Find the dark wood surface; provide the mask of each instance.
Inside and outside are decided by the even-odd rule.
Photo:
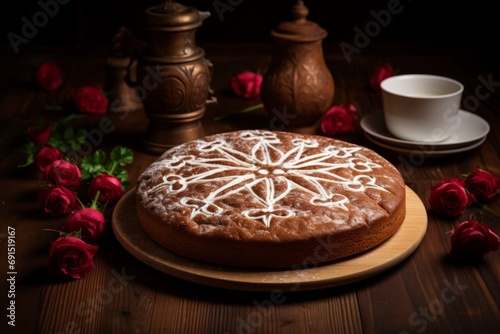
[[[58,61],[66,74],[62,94],[75,85],[105,82],[105,48],[53,47],[34,47],[12,58],[3,50],[0,86],[0,212],[1,328],[2,333],[421,333],[496,333],[500,327],[500,251],[490,253],[484,261],[475,264],[457,265],[449,261],[450,237],[448,233],[459,221],[466,219],[473,209],[469,209],[462,217],[452,220],[441,218],[429,212],[427,233],[418,249],[399,265],[369,279],[337,287],[301,292],[284,291],[279,303],[270,303],[270,293],[237,291],[209,287],[174,278],[145,265],[127,252],[116,239],[109,227],[99,244],[94,271],[85,279],[67,282],[55,281],[46,272],[47,250],[55,235],[42,229],[59,228],[65,219],[45,216],[35,200],[35,192],[41,181],[35,170],[16,167],[25,160],[23,131],[40,115],[47,115],[44,106],[51,98],[30,84],[30,69],[47,59]],[[360,128],[354,133],[337,138],[374,149],[400,169],[408,186],[416,192],[427,208],[429,187],[444,178],[454,177],[480,167],[500,172],[500,117],[500,77],[486,57],[463,50],[409,44],[365,49],[348,62],[338,49],[325,44],[325,57],[336,84],[335,104],[352,103],[358,108],[358,119],[381,108],[381,97],[371,91],[368,82],[373,70],[389,60],[399,73],[430,73],[453,77],[465,85],[464,97],[478,96],[478,90],[490,93],[487,98],[478,99],[477,109],[466,109],[486,119],[492,127],[486,142],[474,150],[441,158],[430,157],[417,151],[409,157],[376,146],[365,138]],[[208,106],[203,122],[207,134],[239,129],[269,128],[269,117],[262,110],[214,121],[214,117],[256,104],[259,100],[241,100],[228,92],[228,79],[241,71],[265,68],[270,62],[270,48],[266,45],[232,45],[203,45],[214,66],[213,87],[219,103]],[[128,170],[133,185],[139,174],[157,157],[142,152],[140,142],[148,121],[142,111],[124,116],[106,114],[117,128],[105,138],[100,148],[107,149],[116,145],[128,146],[134,150],[135,158]],[[8,299],[6,234],[9,226],[16,229],[16,262],[17,272],[15,284],[16,326],[7,326]],[[500,234],[500,220],[485,212],[484,219],[495,233]],[[479,87],[488,76],[494,82],[489,91]],[[489,205],[500,211],[500,198]]]

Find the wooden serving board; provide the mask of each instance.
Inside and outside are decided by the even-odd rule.
[[[139,223],[136,210],[135,187],[127,192],[115,206],[112,218],[112,228],[118,240],[127,251],[146,264],[166,274],[197,283],[221,288],[254,291],[270,291],[277,289],[284,291],[303,291],[331,287],[350,283],[364,279],[385,271],[406,259],[419,245],[425,235],[427,227],[427,215],[424,205],[416,193],[406,186],[406,197],[407,213],[406,218],[399,230],[391,237],[379,246],[355,256],[339,261],[324,265],[308,268],[276,270],[255,270],[220,266],[185,258],[172,253],[150,239],[142,229]]]

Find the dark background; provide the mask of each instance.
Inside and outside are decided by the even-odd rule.
[[[483,0],[461,2],[455,1],[401,0],[402,12],[392,16],[390,24],[371,40],[365,51],[380,48],[387,42],[412,41],[417,45],[422,42],[429,42],[437,44],[436,53],[440,49],[472,52],[490,57],[498,46],[500,28],[498,11],[494,8],[494,3]],[[20,53],[26,52],[35,45],[46,44],[64,44],[97,45],[108,44],[120,25],[126,26],[139,34],[141,15],[145,9],[162,2],[153,0],[137,1],[59,0],[68,4],[60,4],[56,15],[50,19],[26,45],[19,45]],[[274,1],[270,0],[215,0],[229,5],[232,9],[225,12],[222,21],[214,8],[214,0],[185,0],[179,2],[212,14],[197,31],[197,40],[199,45],[212,42],[270,42],[269,31],[282,21],[289,19],[289,12],[295,1],[291,0]],[[305,0],[305,4],[311,9],[308,19],[314,21],[327,30],[329,34],[324,43],[340,51],[339,44],[343,42],[354,44],[355,27],[364,30],[367,23],[374,20],[371,11],[378,12],[385,9],[392,0],[378,1],[335,1]],[[57,0],[18,0],[4,4],[0,17],[2,44],[10,45],[7,35],[10,31],[21,35],[22,17],[32,21],[33,15],[42,9],[39,2],[49,3]]]

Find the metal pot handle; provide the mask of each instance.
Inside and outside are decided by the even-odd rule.
[[[208,95],[208,99],[207,97],[206,104],[218,103],[217,102],[217,98],[215,95],[214,91],[211,86],[209,86]],[[210,77],[210,82],[213,75],[213,64],[210,60],[206,59],[205,60],[207,63],[209,71]]]

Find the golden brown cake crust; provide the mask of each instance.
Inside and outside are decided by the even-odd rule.
[[[403,222],[405,215],[405,183],[395,167],[372,150],[353,144],[324,137],[263,130],[245,130],[214,135],[180,145],[167,151],[145,170],[139,178],[136,191],[138,215],[141,226],[151,238],[173,252],[186,257],[218,264],[245,267],[276,267],[313,266],[362,252],[379,244],[394,234]]]

